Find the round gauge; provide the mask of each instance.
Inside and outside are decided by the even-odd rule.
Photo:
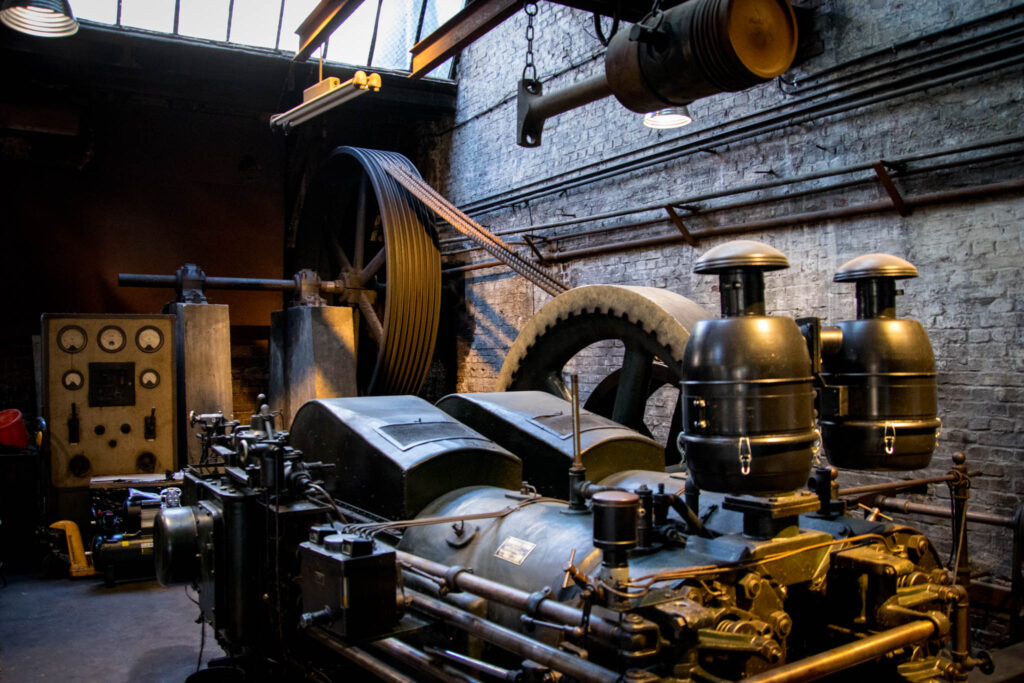
[[[100,346],[105,352],[112,353],[121,351],[126,346],[126,336],[123,330],[119,327],[113,325],[109,325],[101,329],[98,336],[98,341]]]
[[[74,370],[69,370],[63,374],[61,381],[63,387],[68,390],[72,391],[80,389],[84,384],[84,378],[81,372]]]
[[[156,370],[150,369],[145,369],[140,373],[139,380],[140,385],[144,388],[151,389],[159,385],[160,381],[160,375]]]
[[[153,326],[144,326],[138,330],[135,340],[138,348],[145,353],[154,353],[162,347],[164,340],[162,332],[157,328]]]
[[[87,344],[87,336],[84,330],[80,327],[76,325],[69,325],[64,327],[58,332],[57,341],[59,348],[66,353],[77,353],[84,349]]]

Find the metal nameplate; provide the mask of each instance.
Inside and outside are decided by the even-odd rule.
[[[525,560],[530,553],[536,546],[536,544],[510,536],[505,539],[499,546],[495,552],[494,556],[516,565],[522,565]]]

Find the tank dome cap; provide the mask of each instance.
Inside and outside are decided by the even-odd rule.
[[[750,240],[735,240],[720,245],[710,250],[698,259],[694,269],[695,273],[716,273],[726,270],[737,268],[752,268],[764,271],[769,271],[789,268],[789,263],[787,257],[777,249],[761,242]]]
[[[833,277],[834,282],[852,282],[874,278],[885,278],[898,279],[913,278],[918,276],[918,272],[915,266],[904,259],[892,255],[880,253],[873,253],[857,257],[843,264]]]

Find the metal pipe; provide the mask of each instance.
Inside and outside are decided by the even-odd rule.
[[[886,510],[912,514],[918,514],[946,518],[951,518],[950,508],[913,502],[901,498],[882,496],[878,496],[871,502],[871,506]],[[1014,528],[1014,521],[1012,517],[994,514],[968,511],[966,516],[967,521],[977,523],[1010,528]]]
[[[292,291],[297,289],[298,285],[294,279],[244,278],[234,277],[206,277],[202,282],[203,289],[266,291]],[[168,287],[172,288],[177,286],[177,275],[134,274],[120,273],[118,277],[118,285],[129,287]]]
[[[898,481],[844,488],[839,490],[837,495],[844,496],[861,495],[871,493],[880,493],[890,491],[896,491],[923,486],[936,483],[944,483],[954,480],[954,475],[949,474],[937,477]]]
[[[359,648],[344,646],[329,634],[318,627],[314,627],[306,631],[312,638],[338,654],[350,660],[380,679],[394,683],[416,683],[416,680],[405,675]]]
[[[431,653],[451,660],[475,671],[498,679],[513,682],[519,680],[523,673],[507,669],[479,660],[463,655],[454,651],[431,647],[429,649]]]
[[[394,638],[390,638],[369,643],[368,647],[381,652],[408,666],[412,669],[425,672],[444,683],[472,683],[476,680],[448,667],[439,666],[431,657],[422,651]]]
[[[890,652],[922,641],[932,636],[936,628],[935,624],[928,620],[916,620],[908,623],[838,647],[770,670],[745,679],[746,683],[798,683],[818,679],[871,660]]]
[[[530,99],[528,117],[547,119],[611,95],[611,90],[603,70],[601,73],[562,89],[542,95],[535,96]]]
[[[683,137],[683,144],[639,158],[633,158],[608,168],[591,171],[563,181],[550,182],[555,178],[577,172],[570,171],[522,185],[521,188],[538,186],[538,190],[500,193],[491,197],[505,197],[499,200],[487,198],[467,203],[461,210],[471,215],[509,206],[513,204],[574,188],[587,183],[637,171],[655,164],[674,160],[698,151],[707,151],[712,147],[730,144],[866,106],[879,103],[957,81],[990,76],[997,70],[1017,65],[1024,60],[1019,50],[1012,48],[997,51],[1009,55],[998,61],[992,61],[997,53],[991,53],[935,68],[819,103],[811,104],[795,111],[786,111],[815,98],[811,97],[791,102],[738,119],[736,123],[749,121],[770,113],[774,114],[763,120],[731,126],[726,130],[701,138],[698,133]],[[633,150],[611,158],[615,159],[631,157],[664,143],[658,143],[639,150]],[[979,66],[957,70],[983,58],[986,62]],[[871,93],[888,88],[894,89],[878,94]]]
[[[619,674],[580,658],[561,651],[458,609],[422,594],[406,591],[411,608],[446,622],[521,657],[529,659],[568,675],[584,683],[614,683],[622,678]]]
[[[717,227],[709,230],[695,231],[690,234],[695,238],[734,234],[781,227],[788,227],[804,223],[815,222],[865,215],[893,210],[893,204],[887,200],[835,209],[797,214],[791,216]],[[981,198],[994,195],[1024,191],[1024,180],[1016,180],[932,193],[906,200],[907,205],[916,208],[932,204]],[[547,263],[557,263],[574,259],[643,248],[649,248],[684,242],[686,238],[677,234],[673,234],[634,241],[626,244],[615,244],[569,250],[545,256]],[[489,268],[501,265],[498,261],[493,260],[444,269],[441,275],[447,275]]]
[[[536,601],[533,594],[463,571],[455,572],[451,567],[396,549],[398,562],[416,570],[443,580],[447,579],[452,587],[513,608],[528,612]],[[615,624],[595,615],[590,615],[589,626],[593,634],[620,647],[640,648],[644,645],[642,636],[622,630]],[[559,624],[577,626],[583,623],[584,614],[581,610],[547,597],[536,604],[536,615]]]
[[[753,193],[818,180],[872,170],[874,162],[867,162],[824,171],[683,197],[672,198],[650,204],[587,216],[570,218],[519,228],[495,231],[496,237],[513,235],[606,220],[639,213],[663,211],[665,206],[686,206],[721,198]],[[967,145],[936,151],[882,160],[886,166],[905,166],[912,163],[985,149],[1024,142],[1024,136],[1019,135],[985,140]],[[702,215],[723,210],[756,205],[778,199],[789,199],[857,185],[877,182],[877,178],[873,176],[810,189],[798,194],[788,192],[782,197],[775,196],[718,206],[702,211]],[[909,169],[901,172],[900,177],[972,164],[986,160],[996,160],[1008,157],[1019,157],[1020,149],[943,163],[916,169]],[[465,241],[464,237],[451,237],[439,240],[439,244],[443,245]],[[663,223],[664,219],[650,222]],[[584,234],[596,234],[592,231]]]
[[[546,94],[542,94],[542,86],[539,81],[521,81],[518,88],[517,117],[518,121],[517,140],[519,145],[529,147],[539,147],[544,124],[547,119],[585,105],[611,95],[612,91],[603,69],[601,73],[562,89]]]

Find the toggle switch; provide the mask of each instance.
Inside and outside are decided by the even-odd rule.
[[[156,408],[152,406],[150,416],[144,417],[144,438],[148,441],[156,440],[156,419],[155,414]]]
[[[68,438],[68,442],[72,444],[76,444],[79,442],[80,434],[80,425],[78,416],[76,403],[72,402],[71,407],[71,413],[67,420]]]

